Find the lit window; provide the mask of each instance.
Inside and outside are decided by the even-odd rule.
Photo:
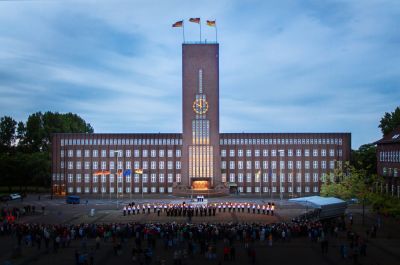
[[[246,161],[246,169],[251,169],[252,167],[252,162],[250,161]]]
[[[302,153],[301,149],[297,149],[296,151],[296,155],[297,157],[301,157]]]
[[[172,161],[168,161],[167,164],[167,169],[173,169],[173,162]]]
[[[226,161],[221,161],[221,169],[226,169]]]
[[[239,173],[238,176],[238,182],[242,183],[243,181],[243,173]]]
[[[156,157],[156,150],[151,150],[151,157]]]
[[[318,149],[313,149],[313,155],[314,157],[318,156]]]
[[[134,157],[139,157],[140,155],[139,154],[139,150],[134,150]]]
[[[252,153],[252,151],[250,150],[246,150],[246,155],[247,157],[251,157]]]

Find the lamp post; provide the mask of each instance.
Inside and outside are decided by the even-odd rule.
[[[281,174],[282,176],[281,168],[282,170],[281,166],[280,161],[281,163],[281,159],[282,153],[285,151],[281,149],[279,151],[278,149],[279,157],[279,178],[280,182],[279,180],[280,186],[280,200],[284,199],[283,198],[282,189],[282,177]]]
[[[257,178],[258,176],[259,184],[259,195],[261,199],[261,187],[262,189],[261,184],[262,186],[261,177],[261,169],[259,169],[256,174]]]
[[[141,190],[142,200],[143,198],[143,170],[141,169],[136,169],[134,172],[134,173],[139,175],[140,177],[141,175]]]
[[[143,172],[141,171],[142,172],[138,174],[141,176],[141,190],[142,200],[144,198],[143,185]]]
[[[117,190],[116,194],[117,202],[117,208],[119,208],[118,195],[118,187],[119,189],[118,180],[118,160],[119,152],[120,151],[116,150],[115,149],[114,154],[116,154],[116,168],[115,166],[116,170],[116,186]]]

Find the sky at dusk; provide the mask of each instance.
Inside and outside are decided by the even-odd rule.
[[[191,17],[200,17],[202,21],[202,40],[215,41],[215,29],[205,25],[205,20],[216,20],[220,47],[220,132],[352,132],[352,148],[378,140],[381,136],[379,122],[384,113],[393,111],[400,103],[400,0],[320,1],[243,1],[225,0],[211,1],[118,1],[75,1],[59,0],[33,1],[0,1],[0,116],[8,115],[19,121],[25,121],[28,115],[38,111],[69,112],[77,113],[94,127],[96,133],[131,133],[178,132],[182,131],[181,58],[182,29],[170,27],[177,20],[185,19],[185,36],[187,41],[199,41],[199,25],[187,21]]]

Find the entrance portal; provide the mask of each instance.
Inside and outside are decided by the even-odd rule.
[[[192,188],[195,190],[208,190],[209,188],[209,181],[205,180],[197,180],[192,182]]]

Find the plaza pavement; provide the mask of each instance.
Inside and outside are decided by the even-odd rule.
[[[96,198],[88,198],[88,204],[74,205],[66,205],[63,199],[49,199],[43,196],[40,201],[34,196],[30,196],[22,202],[12,202],[8,204],[10,207],[29,204],[36,205],[36,214],[22,217],[18,222],[53,223],[75,224],[82,223],[135,222],[187,222],[185,217],[168,217],[164,214],[159,217],[155,213],[126,216],[122,216],[121,204],[115,200],[103,200]],[[342,231],[337,238],[329,238],[329,254],[322,254],[318,243],[311,242],[306,238],[294,239],[289,242],[282,242],[275,239],[272,247],[267,246],[265,242],[255,242],[256,256],[256,264],[354,264],[351,259],[341,260],[339,252],[339,247],[342,242],[346,242],[346,232]],[[359,264],[382,265],[399,264],[400,256],[400,230],[399,221],[392,218],[380,217],[380,227],[376,238],[369,238],[367,245],[367,257],[360,257]],[[0,264],[3,265],[5,261],[11,261],[11,264],[26,265],[45,264],[75,264],[74,252],[81,249],[81,242],[76,240],[67,248],[60,248],[58,253],[40,251],[33,247],[22,246],[22,256],[11,260],[11,254],[16,244],[16,237],[4,236],[0,238]],[[193,217],[192,222],[261,222],[269,223],[287,220],[305,211],[304,207],[292,204],[285,201],[276,201],[277,207],[277,215],[273,217],[255,214],[231,212],[217,213],[215,217],[211,216],[201,217]],[[128,240],[123,246],[123,250],[121,256],[115,256],[110,242],[102,243],[99,251],[94,251],[94,264],[133,264],[130,253],[133,246],[133,240]],[[203,264],[250,264],[242,243],[236,241],[236,261],[223,261],[222,252],[222,242],[218,245],[217,259],[211,261],[198,254],[185,262],[190,265]],[[364,227],[362,223],[360,206],[354,205],[347,210],[354,216],[353,232],[354,231],[365,237],[365,231],[378,221],[378,216],[367,209]],[[164,260],[166,264],[173,264],[173,251],[164,249],[160,240],[158,240],[152,264],[156,264],[156,260]],[[229,200],[259,202],[264,199],[247,197],[233,198],[214,198],[213,201]],[[145,202],[178,200],[182,198],[155,198],[147,197],[142,202],[140,198],[135,198],[135,203]],[[89,239],[88,246],[89,253],[94,246],[94,241]],[[97,209],[95,214],[92,218],[89,214],[91,208]],[[45,206],[44,215],[40,211],[41,204]]]

